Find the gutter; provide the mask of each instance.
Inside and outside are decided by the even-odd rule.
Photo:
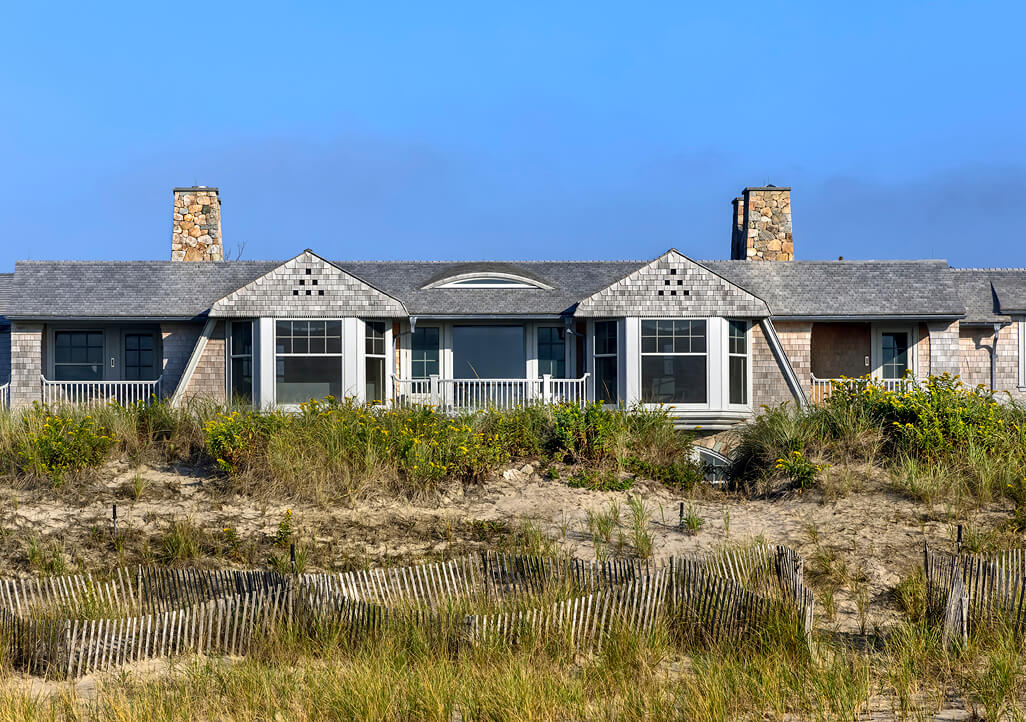
[[[831,322],[858,321],[913,321],[917,320],[925,321],[959,320],[965,318],[963,314],[955,315],[907,314],[881,315],[877,314],[854,314],[850,315],[775,315],[771,317],[775,320],[784,321],[808,321]]]
[[[789,359],[783,349],[774,327],[771,319],[765,318],[760,321],[760,325],[776,359],[783,369],[785,377],[793,395],[802,408],[809,407],[809,400],[804,387],[798,378]]]

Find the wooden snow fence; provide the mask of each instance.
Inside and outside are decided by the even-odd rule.
[[[964,645],[975,626],[990,622],[1010,623],[1016,630],[1022,630],[1026,625],[1026,550],[1014,549],[985,555],[963,554],[956,555],[930,549],[927,544],[924,548],[924,566],[927,590],[927,614],[941,624],[945,643],[958,638]]]
[[[88,575],[0,581],[0,633],[14,667],[50,677],[74,677],[140,660],[186,653],[245,655],[261,636],[287,624],[305,633],[335,635],[356,643],[377,640],[383,631],[407,628],[456,650],[460,644],[519,643],[531,635],[558,635],[582,651],[596,651],[611,632],[651,633],[661,625],[684,636],[715,642],[740,638],[781,615],[797,620],[811,640],[813,594],[804,586],[802,558],[789,548],[765,545],[698,559],[588,561],[576,559],[482,553],[439,563],[334,574],[284,575],[269,571],[185,570],[142,567],[132,571],[118,569],[108,581],[96,582]]]

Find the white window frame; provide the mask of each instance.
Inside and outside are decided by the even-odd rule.
[[[1021,316],[1014,320],[1015,326],[1017,333],[1018,370],[1017,391],[1026,391],[1026,317]]]
[[[250,357],[251,371],[251,391],[250,395],[251,403],[256,403],[257,387],[259,381],[257,373],[257,322],[252,319],[246,320],[238,319],[227,322],[225,333],[226,371],[225,377],[226,381],[226,399],[232,400],[233,378],[233,359]],[[236,324],[242,325],[249,324],[251,331],[251,354],[234,353],[232,327]]]
[[[725,336],[724,358],[722,376],[724,380],[724,406],[731,409],[743,409],[748,410],[752,408],[752,396],[753,390],[752,379],[753,375],[752,368],[752,322],[746,319],[724,318],[725,328]],[[732,403],[730,397],[731,382],[730,377],[730,358],[745,357],[745,390],[746,398],[744,403],[740,404]],[[745,331],[744,335],[746,347],[745,354],[737,354],[730,351],[730,323],[739,323],[744,325]]]
[[[337,357],[339,365],[341,384],[344,396],[347,388],[346,384],[345,361],[346,337],[345,318],[283,318],[279,317],[272,319],[272,326],[273,332],[271,341],[273,354],[273,374],[272,374],[275,405],[287,409],[298,409],[301,403],[293,402],[279,402],[277,396],[277,362],[280,357]],[[278,354],[277,349],[277,323],[282,322],[305,322],[337,322],[340,326],[340,351],[336,353],[286,353]]]
[[[712,370],[716,361],[715,356],[711,351],[714,347],[714,341],[715,335],[712,328],[715,319],[703,318],[647,318],[640,319],[639,336],[639,350],[641,361],[647,356],[679,356],[704,357],[706,361],[705,388],[706,401],[702,402],[670,402],[644,401],[644,378],[643,363],[639,361],[639,400],[643,403],[650,405],[657,405],[662,404],[676,408],[687,409],[701,409],[713,407],[714,389],[712,382]],[[644,329],[645,323],[659,322],[691,322],[704,322],[705,330],[706,351],[702,352],[644,352]]]
[[[914,324],[874,324],[872,328],[873,332],[872,347],[872,365],[871,377],[876,380],[883,380],[882,369],[882,336],[886,333],[907,333],[909,338],[908,359],[908,369],[914,377],[919,377],[919,366],[918,349],[919,345],[918,326]]]
[[[589,343],[590,349],[592,397],[594,401],[610,406],[618,406],[623,397],[620,380],[624,373],[623,362],[620,351],[624,343],[624,325],[621,320],[615,319],[597,319],[590,324]],[[599,400],[599,376],[597,372],[597,360],[601,358],[614,358],[616,362],[616,381],[615,398],[613,402]],[[616,331],[615,351],[611,353],[598,353],[596,341],[598,324],[611,323]]]
[[[391,382],[389,370],[389,362],[391,334],[391,325],[386,319],[366,319],[363,323],[363,350],[364,362],[363,366],[362,393],[366,397],[367,379],[367,361],[372,360],[380,360],[383,368],[382,385],[382,394],[385,398],[375,400],[368,398],[364,398],[364,403],[372,403],[376,400],[378,405],[385,405],[391,396],[390,389]],[[368,330],[371,324],[381,324],[384,328],[382,336],[383,350],[381,354],[367,352]]]

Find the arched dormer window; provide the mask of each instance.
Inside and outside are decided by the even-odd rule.
[[[443,277],[428,283],[422,288],[427,289],[539,289],[551,290],[551,286],[537,279],[509,272],[484,272],[459,273]]]

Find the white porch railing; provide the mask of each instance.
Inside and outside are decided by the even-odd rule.
[[[161,388],[161,378],[149,381],[50,381],[41,376],[42,390],[42,402],[47,405],[71,404],[76,405],[102,405],[113,401],[125,406],[140,402],[150,402],[155,395],[159,399]]]
[[[812,380],[810,402],[815,403],[822,403],[827,399],[835,386],[850,383],[859,379],[851,378],[824,379],[813,376]],[[871,383],[888,391],[901,391],[917,385],[918,381],[912,376],[899,379],[866,379]]]
[[[10,404],[10,384],[9,382],[0,386],[0,409],[8,408]]]
[[[393,403],[398,406],[430,405],[454,412],[468,411],[486,408],[506,409],[533,403],[566,403],[581,404],[587,401],[587,374],[580,379],[554,379],[548,374],[539,379],[453,379],[434,376],[424,379],[404,379],[393,377]]]

